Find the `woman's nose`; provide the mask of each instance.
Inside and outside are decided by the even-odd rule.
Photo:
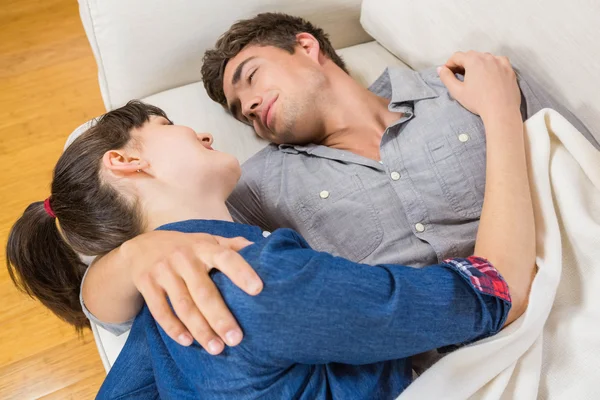
[[[213,136],[209,133],[197,133],[197,135],[199,139],[204,145],[211,146],[213,142]]]

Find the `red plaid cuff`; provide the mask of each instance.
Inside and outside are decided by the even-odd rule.
[[[452,258],[443,261],[458,271],[469,280],[474,288],[485,294],[497,297],[508,302],[511,302],[508,286],[504,279],[488,260],[478,257],[473,256],[466,258]]]

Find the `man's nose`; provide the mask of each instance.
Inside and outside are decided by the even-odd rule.
[[[252,98],[244,104],[243,111],[244,116],[249,120],[253,120],[257,118],[258,116],[258,108],[259,110],[261,103],[262,105],[262,98],[259,96],[255,96]]]

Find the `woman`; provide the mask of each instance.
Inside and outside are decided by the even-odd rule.
[[[7,247],[9,269],[14,280],[66,321],[80,328],[87,324],[79,302],[79,288],[86,269],[75,254],[103,255],[140,233],[157,229],[207,233],[229,237],[242,236],[255,243],[240,251],[264,282],[264,290],[257,296],[248,296],[218,271],[211,276],[246,334],[242,343],[214,357],[197,345],[182,347],[168,337],[154,321],[146,306],[136,318],[126,345],[100,391],[99,398],[130,397],[201,398],[344,398],[363,399],[395,398],[411,381],[410,356],[432,349],[471,342],[494,334],[523,313],[534,266],[532,257],[519,265],[504,264],[493,248],[502,247],[487,231],[484,216],[475,252],[500,261],[497,266],[511,287],[512,306],[506,283],[491,263],[484,258],[450,259],[441,264],[419,269],[390,265],[366,266],[314,251],[297,233],[283,228],[264,238],[261,229],[233,223],[224,202],[241,174],[236,158],[212,149],[210,135],[198,135],[189,128],[173,125],[161,109],[133,101],[120,109],[108,113],[66,150],[56,166],[50,199],[30,205],[12,230]],[[514,112],[502,115],[513,132],[513,158],[524,161],[522,124],[516,124]],[[512,239],[533,249],[533,235],[512,233]],[[492,120],[488,135],[507,133]],[[527,187],[526,201],[521,203],[525,216],[532,213]],[[526,226],[533,220],[520,218],[509,222]],[[526,181],[526,169],[521,164],[522,174],[515,181]],[[499,156],[492,161],[503,166]]]

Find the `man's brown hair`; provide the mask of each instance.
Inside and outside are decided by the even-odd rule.
[[[262,13],[250,19],[238,21],[218,39],[214,49],[207,50],[203,57],[202,74],[202,79],[206,90],[211,99],[226,107],[227,103],[223,89],[223,77],[226,63],[248,45],[267,46],[273,46],[285,50],[293,55],[297,44],[296,35],[300,33],[308,33],[314,36],[318,41],[322,52],[347,73],[346,65],[341,58],[335,51],[326,33],[320,28],[301,18],[281,13]]]

